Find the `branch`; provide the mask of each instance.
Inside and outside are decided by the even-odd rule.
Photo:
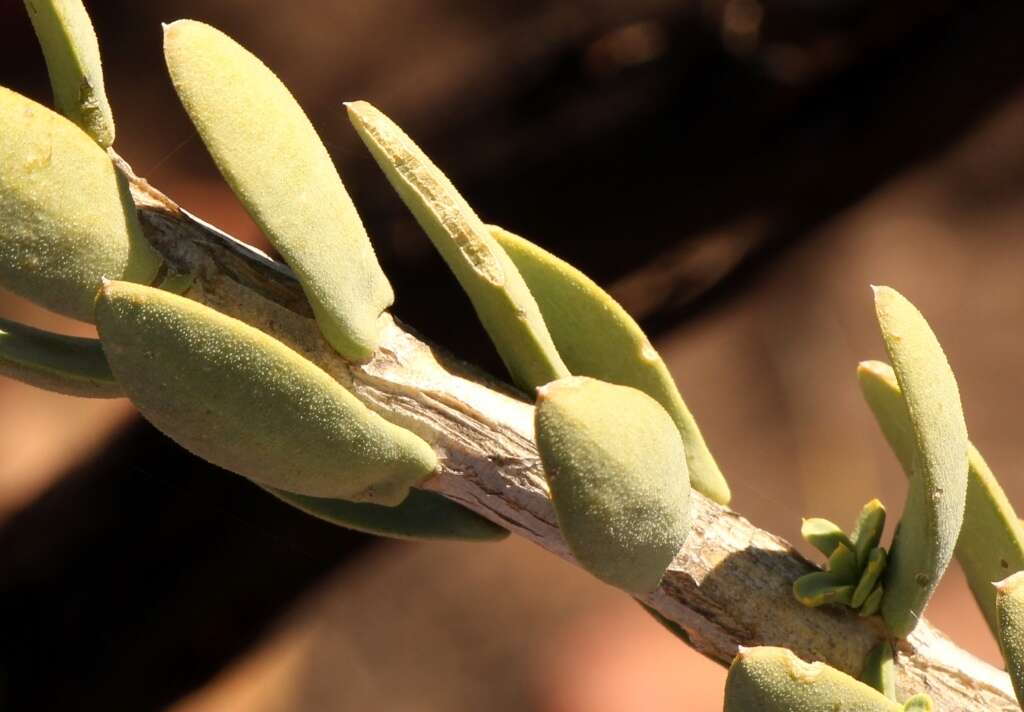
[[[388,323],[379,350],[368,364],[351,364],[340,357],[322,340],[299,284],[286,267],[188,214],[133,173],[126,163],[113,156],[132,183],[132,190],[147,237],[176,271],[196,274],[187,296],[244,321],[281,340],[327,371],[371,408],[431,442],[440,453],[440,471],[422,486],[445,495],[568,561],[575,563],[560,533],[534,442],[532,405],[521,393],[419,339],[394,319]],[[792,581],[815,568],[782,540],[694,491],[691,495],[693,530],[656,591],[638,598],[699,652],[727,666],[741,646],[774,645],[788,648],[807,661],[821,660],[856,677],[868,650],[887,634],[878,618],[863,619],[843,608],[805,608],[791,596]],[[926,691],[943,711],[1018,710],[1008,676],[956,646],[924,619],[907,640],[899,643],[897,686],[901,699]]]

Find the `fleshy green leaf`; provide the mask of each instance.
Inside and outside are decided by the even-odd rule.
[[[880,584],[868,595],[859,611],[860,617],[868,617],[877,613],[881,605],[882,600],[884,596],[884,586]]]
[[[437,493],[413,489],[403,502],[393,507],[301,495],[266,486],[267,491],[284,502],[325,521],[362,532],[398,539],[433,540],[497,541],[507,537],[508,531]]]
[[[43,389],[68,395],[95,398],[112,398],[124,396],[123,390],[113,377],[99,341],[94,339],[67,336],[44,331],[0,318],[0,374]]]
[[[341,354],[351,360],[367,360],[379,343],[379,316],[394,300],[393,290],[380,267],[360,219],[327,152],[312,125],[284,84],[256,57],[214,27],[184,19],[165,26],[164,47],[166,62],[177,94],[221,172],[244,206],[299,278],[325,339]]]
[[[265,485],[307,495],[397,505],[407,496],[410,487],[427,478],[437,466],[436,456],[430,446],[416,435],[381,418],[315,365],[280,342],[246,324],[193,301],[161,290],[113,281],[102,289],[96,312],[100,336],[113,372],[141,413],[168,436],[202,458]]]
[[[831,556],[840,543],[850,550],[854,549],[854,545],[843,531],[835,524],[827,519],[819,518],[806,518],[802,520],[801,535],[806,541],[823,553],[826,557]]]
[[[876,310],[883,337],[903,396],[913,436],[910,488],[902,519],[891,549],[885,582],[886,594],[882,602],[882,613],[889,628],[898,636],[904,637],[914,628],[952,557],[963,519],[967,485],[967,435],[956,381],[938,341],[920,312],[907,300],[890,287],[875,288]]]
[[[757,647],[740,649],[730,668],[725,687],[725,712],[900,712],[904,708],[869,686],[821,662],[806,663],[785,648]]]
[[[852,607],[857,608],[861,607],[875,588],[887,564],[887,554],[884,549],[877,547],[871,551],[860,575],[860,579],[854,592],[851,603]]]
[[[1008,572],[1024,570],[1024,528],[1003,490],[982,456],[972,444],[968,446],[968,481],[964,519],[956,546],[955,554],[964,571],[971,590],[993,633],[997,635],[995,591],[990,582],[1004,578]],[[858,377],[863,393],[891,447],[909,475],[913,454],[913,444],[906,408],[893,370],[886,364],[874,360],[859,364]]]
[[[855,553],[843,544],[839,544],[833,552],[828,561],[828,568],[829,572],[836,580],[846,584],[855,585],[860,577],[860,569]]]
[[[134,205],[123,177],[116,171],[105,151],[71,121],[10,90],[0,88],[0,279],[0,283],[12,291],[51,310],[88,322],[93,321],[94,299],[104,277],[150,284],[158,272],[161,260],[143,236]]]
[[[689,486],[681,438],[671,418],[657,402],[639,390],[582,377],[568,377],[539,388],[535,417],[537,443],[562,533],[580,564],[597,577],[628,592],[641,593],[653,590],[682,545],[689,530]]]
[[[891,700],[896,700],[895,672],[892,645],[884,639],[874,647],[868,654],[860,677],[861,681],[880,692]]]
[[[490,226],[490,233],[516,266],[536,300],[555,345],[571,373],[639,389],[656,400],[671,414],[682,436],[692,486],[706,496],[726,505],[731,497],[728,485],[706,444],[694,418],[684,402],[668,369],[637,323],[612,297],[584,274],[567,263],[526,240],[496,226]]]
[[[546,327],[538,305],[512,261],[497,244],[484,224],[448,179],[407,135],[385,115],[367,102],[348,103],[348,115],[354,127],[392,185],[448,265],[471,301],[481,322],[516,383],[529,390],[569,375]]]
[[[828,604],[849,605],[854,591],[854,586],[840,580],[830,572],[816,571],[800,577],[793,583],[793,594],[804,605],[810,607],[816,607]]]
[[[1024,586],[1024,571],[1020,571],[999,582],[994,585],[997,616],[997,636],[1004,661],[1019,702],[1024,701]]]
[[[867,564],[868,556],[879,544],[885,526],[886,514],[884,506],[878,499],[873,499],[863,507],[850,538],[853,543],[859,564],[862,569]]]
[[[59,111],[84,130],[102,147],[108,147],[114,142],[115,128],[112,113],[106,96],[98,42],[89,16],[81,0],[25,0],[26,8],[43,51],[57,107]]]

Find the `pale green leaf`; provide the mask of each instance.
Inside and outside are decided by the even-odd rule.
[[[424,440],[378,416],[313,363],[261,331],[189,299],[160,290],[113,281],[104,287],[97,304],[97,325],[112,371],[142,415],[182,446],[206,460],[265,485],[305,495],[396,505],[406,497],[410,487],[429,477],[438,463],[434,452]]]
[[[259,59],[217,29],[196,21],[182,20],[165,26],[164,45],[165,59],[177,94],[223,176],[256,222],[298,276],[325,339],[341,354],[351,360],[366,360],[379,343],[379,316],[394,301],[393,291],[376,258],[365,229],[329,155],[306,115],[282,82]]]

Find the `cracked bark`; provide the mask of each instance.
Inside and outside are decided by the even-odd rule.
[[[354,365],[342,359],[322,340],[300,286],[287,268],[190,215],[138,177],[115,154],[114,159],[129,178],[146,235],[175,271],[197,275],[186,295],[262,329],[317,363],[370,407],[432,443],[440,455],[440,470],[422,486],[442,494],[572,563],[573,559],[558,529],[534,443],[532,405],[525,395],[449,355],[441,347],[423,342],[406,327],[387,316],[380,349],[368,363]],[[796,602],[791,593],[791,581],[814,568],[782,539],[758,528],[738,514],[693,492],[691,496],[693,530],[656,591],[637,599],[702,654],[727,666],[740,646],[769,645],[785,646],[807,661],[820,660],[856,676],[869,649],[887,634],[878,618],[861,619],[852,611],[830,607],[809,609]],[[897,685],[900,700],[918,692],[929,692],[940,711],[1018,710],[1007,674],[965,652],[923,619],[907,640],[898,642]]]

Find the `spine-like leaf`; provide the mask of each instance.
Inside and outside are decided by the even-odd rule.
[[[88,135],[64,117],[10,90],[0,88],[0,284],[49,309],[85,321],[93,321],[94,300],[103,278],[151,283],[158,271],[161,260],[144,237],[125,179],[116,171],[108,155]]]
[[[123,390],[112,374],[99,341],[94,339],[67,336],[44,331],[5,320],[0,318],[0,374],[46,390],[73,396],[96,398],[111,398],[123,396]]]
[[[909,493],[898,531],[891,548],[881,609],[888,626],[897,636],[906,636],[915,626],[953,555],[963,519],[967,486],[967,435],[956,381],[937,339],[917,309],[896,291],[886,287],[875,289],[876,313],[897,380],[901,388],[912,433],[912,455]]]
[[[113,372],[141,413],[168,436],[202,458],[265,485],[307,495],[395,505],[405,499],[410,487],[427,478],[437,466],[436,456],[428,444],[413,433],[387,421],[369,409],[321,369],[275,339],[246,324],[185,298],[161,290],[115,281],[104,286],[97,304],[97,325]]]
[[[358,531],[391,538],[413,540],[497,541],[508,536],[508,531],[439,494],[422,490],[411,490],[405,500],[393,507],[306,496],[268,487],[267,491],[288,504],[325,521]]]
[[[993,634],[997,633],[995,593],[991,583],[1004,577],[1008,572],[1024,570],[1024,528],[1002,488],[980,453],[972,444],[968,446],[968,481],[964,519],[956,546],[955,554],[963,569],[971,590]],[[893,370],[888,364],[868,360],[858,366],[858,377],[862,391],[890,445],[907,474],[911,473],[914,449],[911,429],[904,401]]]
[[[553,342],[536,301],[513,263],[497,244],[484,224],[448,179],[407,135],[385,115],[368,103],[360,101],[348,104],[348,114],[357,132],[393,186],[433,243],[472,302],[478,316],[513,378],[520,387],[530,390],[570,374]]]
[[[536,300],[559,353],[572,373],[635,388],[653,397],[669,412],[681,433],[686,453],[691,485],[704,495],[726,505],[731,497],[728,484],[709,450],[694,418],[681,396],[667,367],[635,320],[604,290],[580,271],[534,244],[499,227],[490,226],[491,234],[516,266]]]
[[[806,663],[787,649],[771,647],[742,648],[730,667],[725,690],[725,712],[898,712],[904,708],[875,689],[821,662]]]
[[[1020,571],[999,582],[994,585],[997,616],[997,634],[1002,654],[1018,700],[1024,704],[1024,571]]]
[[[689,487],[682,441],[669,415],[657,402],[639,390],[582,377],[568,377],[539,388],[535,417],[537,443],[561,530],[579,563],[598,578],[632,593],[642,593],[655,589],[668,565],[680,549],[689,530]]]
[[[323,336],[339,353],[352,360],[366,360],[379,344],[379,316],[394,301],[393,291],[381,268],[360,219],[327,152],[307,117],[283,83],[256,57],[217,29],[199,22],[184,20],[165,26],[165,59],[177,94],[221,172],[252,217],[296,273],[311,304]]]
[[[58,110],[83,129],[102,147],[109,147],[115,139],[115,128],[112,113],[106,96],[98,43],[91,21],[81,0],[25,0],[26,8],[43,51],[55,99]]]

